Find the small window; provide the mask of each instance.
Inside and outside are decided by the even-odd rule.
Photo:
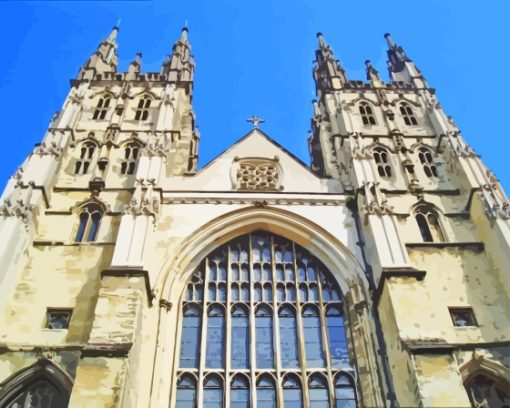
[[[432,154],[429,149],[422,147],[418,149],[418,155],[424,171],[427,177],[431,178],[434,177],[438,177],[437,169],[433,162],[433,159]]]
[[[375,117],[374,117],[372,109],[369,104],[365,102],[361,102],[359,105],[359,111],[362,119],[363,125],[376,125]]]
[[[415,209],[415,216],[422,238],[424,242],[445,242],[445,238],[440,225],[437,213],[428,205],[421,205]]]
[[[132,175],[135,173],[136,165],[139,156],[140,150],[140,146],[135,143],[131,143],[125,147],[123,160],[121,163],[121,175]]]
[[[77,242],[90,242],[95,241],[99,227],[103,212],[100,206],[96,204],[90,204],[85,206],[81,212],[79,217],[80,221],[77,233],[75,240]]]
[[[69,323],[72,313],[72,309],[56,309],[48,308],[47,310],[46,323],[45,327],[49,329],[55,330],[62,329],[68,329]]]
[[[375,147],[373,150],[373,155],[376,163],[379,176],[388,178],[392,176],[392,173],[389,158],[388,151],[381,147]]]
[[[418,124],[415,116],[414,115],[412,108],[406,103],[401,103],[400,106],[400,111],[404,120],[404,123],[408,126],[414,126]]]
[[[110,101],[111,99],[109,95],[107,95],[99,99],[98,103],[94,112],[93,117],[94,120],[104,120],[106,116],[108,109],[110,105]]]
[[[135,114],[135,120],[139,120],[144,121],[148,119],[149,113],[149,109],[151,104],[151,100],[149,96],[145,96],[139,100],[137,108]]]
[[[478,326],[472,308],[468,307],[464,308],[449,308],[450,313],[452,320],[454,326],[459,327]]]
[[[86,142],[81,146],[79,159],[76,161],[75,165],[74,174],[85,174],[88,172],[89,168],[94,156],[95,151],[97,146],[92,142]]]

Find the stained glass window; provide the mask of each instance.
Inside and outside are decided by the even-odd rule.
[[[216,249],[203,260],[184,289],[182,308],[180,359],[177,378],[187,378],[188,383],[176,381],[176,407],[179,401],[195,401],[196,406],[211,407],[225,407],[228,400],[230,407],[242,408],[257,404],[257,408],[276,407],[279,397],[285,408],[303,408],[306,400],[314,407],[356,406],[355,372],[350,362],[345,332],[346,325],[343,301],[337,284],[326,267],[313,254],[291,241],[265,232],[255,232],[237,238]],[[345,375],[350,381],[344,384],[341,375]],[[189,383],[191,377],[197,381]]]

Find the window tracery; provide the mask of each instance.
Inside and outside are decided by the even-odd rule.
[[[99,227],[100,222],[103,214],[103,210],[98,204],[90,203],[92,204],[85,205],[80,213],[79,218],[79,224],[77,232],[75,239],[76,242],[91,242],[95,241]]]
[[[438,216],[435,210],[429,205],[421,205],[415,208],[415,218],[417,222],[422,238],[424,242],[445,242],[445,238],[440,225]]]
[[[362,101],[359,105],[359,110],[362,120],[363,125],[376,125],[376,121],[371,106],[367,103]]]
[[[151,103],[151,99],[149,96],[145,96],[141,98],[140,97],[135,114],[135,120],[139,120],[144,121],[148,119],[149,115],[149,110]]]
[[[407,103],[403,102],[400,105],[400,111],[402,115],[404,122],[407,126],[414,126],[418,124],[415,116],[412,109]]]
[[[91,163],[94,157],[95,152],[97,147],[95,143],[88,141],[83,143],[80,149],[80,153],[79,158],[76,162],[74,172],[76,174],[86,174],[88,171]]]
[[[379,176],[388,178],[392,176],[392,174],[388,152],[385,148],[381,147],[374,147],[373,150],[373,154]]]
[[[277,190],[280,188],[278,166],[277,160],[251,158],[249,159],[241,159],[239,161],[236,173],[236,179],[237,189],[242,190]]]
[[[424,147],[420,147],[418,150],[418,154],[420,162],[427,177],[431,178],[434,177],[438,178],[437,168],[433,162],[433,158],[430,150]]]
[[[135,173],[136,165],[139,155],[140,150],[140,146],[136,143],[129,143],[124,150],[124,157],[121,163],[121,175],[132,175]]]
[[[101,120],[105,119],[107,113],[109,108],[111,99],[110,95],[105,95],[99,99],[94,112],[93,116],[93,120]]]
[[[319,260],[306,250],[293,242],[265,232],[255,232],[235,239],[217,249],[203,260],[186,287],[182,302],[182,316],[180,340],[180,358],[176,388],[176,401],[185,406],[223,407],[227,399],[232,407],[249,407],[250,386],[257,401],[257,407],[276,407],[278,398],[285,401],[286,407],[304,407],[305,401],[310,401],[311,407],[335,407],[339,400],[347,407],[356,407],[355,385],[352,376],[354,371],[349,361],[345,331],[342,297],[330,273]],[[329,383],[335,390],[328,391]]]

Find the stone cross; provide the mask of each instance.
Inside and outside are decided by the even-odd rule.
[[[250,118],[247,119],[248,122],[252,122],[254,128],[258,128],[259,124],[265,122],[265,120],[255,115]]]

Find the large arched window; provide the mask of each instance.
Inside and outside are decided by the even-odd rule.
[[[70,394],[73,384],[69,377],[64,371],[48,360],[40,360],[32,366],[21,371],[9,379],[3,386],[0,391],[0,407],[5,408],[44,408],[48,407],[57,408],[66,408],[68,405]]]
[[[407,126],[414,126],[418,124],[415,116],[412,109],[407,103],[403,102],[400,105],[400,111],[402,115],[404,122]]]
[[[197,379],[196,402],[205,407],[223,407],[226,401],[230,401],[230,406],[247,407],[249,394],[257,400],[257,407],[276,407],[278,399],[285,402],[285,407],[298,408],[304,407],[305,401],[311,401],[311,407],[336,407],[337,401],[349,401],[347,407],[355,406],[354,370],[349,360],[345,330],[344,307],[338,285],[326,267],[312,254],[292,241],[264,232],[255,232],[237,238],[216,249],[201,262],[186,287],[182,302],[179,364],[176,379],[188,374]],[[178,379],[174,385],[177,402],[182,388]]]
[[[93,119],[96,120],[101,120],[105,119],[108,109],[110,105],[111,98],[110,95],[104,95],[99,99],[95,110],[93,115]]]
[[[124,147],[124,155],[123,159],[121,163],[121,175],[132,175],[135,173],[136,165],[139,156],[140,150],[140,145],[136,143],[130,143]]]
[[[373,150],[373,154],[379,176],[387,178],[391,177],[392,174],[391,169],[389,156],[388,152],[385,148],[381,147],[375,147]]]
[[[440,225],[438,216],[435,210],[429,205],[418,205],[415,210],[415,216],[422,238],[424,242],[445,242],[445,238]]]
[[[100,222],[103,214],[103,209],[97,204],[92,203],[84,206],[79,216],[79,224],[77,232],[75,239],[76,242],[90,242],[95,241],[99,227]]]
[[[151,103],[151,98],[148,96],[144,96],[139,99],[136,111],[135,112],[135,120],[140,120],[144,121],[148,119],[149,115],[149,110]]]
[[[368,103],[362,101],[359,105],[359,111],[362,119],[363,125],[376,125],[376,121],[371,107]]]
[[[430,150],[424,147],[420,147],[418,150],[418,154],[420,162],[427,177],[431,178],[434,177],[438,177],[437,169],[433,161],[432,152],[431,154]]]
[[[75,167],[74,172],[76,174],[85,174],[88,172],[91,162],[93,161],[95,152],[98,146],[93,142],[87,141],[82,144],[80,148],[80,152],[79,157],[75,163]]]

